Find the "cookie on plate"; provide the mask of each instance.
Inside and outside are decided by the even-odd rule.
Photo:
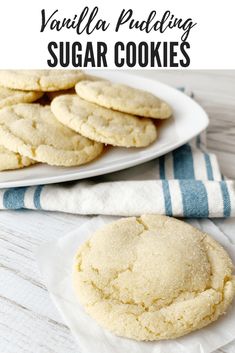
[[[0,70],[0,85],[6,87],[14,89],[24,90],[49,91],[56,91],[70,88],[75,86],[75,84],[85,76],[80,70]]]
[[[135,115],[146,117],[161,119],[165,119],[170,117],[172,113],[170,106],[165,102],[151,93],[121,84],[113,83],[109,81],[96,81],[84,80],[76,84],[75,88],[78,95],[85,100],[92,102],[104,107]]]
[[[149,119],[141,118],[131,115],[107,109],[86,101],[75,95],[62,95],[54,99],[51,104],[51,109],[58,120],[65,125],[85,136],[96,141],[116,146],[129,147],[142,147],[150,145],[157,137],[157,130],[153,122]]]
[[[104,226],[80,247],[76,256],[73,274],[73,283],[77,297],[89,315],[97,321],[100,325],[118,335],[138,340],[156,340],[176,338],[203,327],[214,321],[227,310],[235,294],[235,278],[232,274],[233,268],[232,262],[226,251],[214,240],[207,234],[202,232],[188,224],[173,218],[157,215],[145,215],[137,218],[133,217],[122,219]]]
[[[15,90],[4,87],[0,87],[0,108],[11,105],[19,103],[29,103],[33,102],[37,100],[43,96],[43,92],[35,91],[27,91]]]
[[[0,171],[9,170],[20,169],[31,165],[35,163],[36,162],[31,159],[26,157],[21,156],[19,153],[12,152],[0,145]]]
[[[50,106],[42,106],[38,104],[17,104],[0,110],[0,140],[2,145],[6,148],[23,156],[28,157],[39,162],[43,162],[51,165],[64,166],[75,166],[87,163],[96,158],[103,151],[103,145],[99,143],[90,140],[80,135],[58,122],[51,111]]]

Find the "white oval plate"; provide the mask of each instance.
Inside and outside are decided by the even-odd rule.
[[[193,100],[178,90],[157,81],[130,74],[120,71],[92,71],[91,74],[117,82],[127,84],[131,86],[149,91],[167,101],[173,107],[173,118],[160,123],[158,140],[150,146],[146,148],[131,148],[127,149],[123,148],[111,147],[98,159],[86,165],[79,167],[69,167],[71,168],[56,167],[40,164],[28,167],[20,170],[0,172],[0,188],[25,186],[34,185],[55,183],[81,179],[97,176],[131,167],[148,161],[165,154],[170,151],[182,145],[205,129],[209,121],[206,112]]]

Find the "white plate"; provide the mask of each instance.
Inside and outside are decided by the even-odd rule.
[[[145,148],[132,148],[128,149],[122,148],[111,148],[98,159],[91,163],[80,167],[71,167],[69,168],[55,167],[39,164],[20,170],[0,172],[0,188],[45,184],[77,180],[100,175],[120,170],[140,164],[160,156],[180,146],[198,134],[208,126],[208,117],[204,110],[193,100],[178,90],[157,81],[119,71],[92,71],[92,74],[117,82],[123,83],[138,88],[150,91],[168,102],[173,108],[174,117],[160,124],[158,140],[149,147]]]

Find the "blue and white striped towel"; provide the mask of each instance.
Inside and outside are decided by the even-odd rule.
[[[125,216],[140,215],[146,213],[154,213],[193,218],[222,217],[235,217],[235,190],[234,181],[224,179],[220,171],[216,156],[206,152],[202,135],[197,138],[168,154],[152,161],[133,168],[84,181],[71,182],[45,186],[27,187],[0,190],[0,209],[37,209],[51,211],[60,211],[70,213],[86,215],[97,215],[95,214]]]

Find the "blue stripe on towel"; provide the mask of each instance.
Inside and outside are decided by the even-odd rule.
[[[204,156],[206,167],[208,180],[214,180],[212,167],[210,157],[206,152],[204,155]]]
[[[196,144],[197,148],[199,148],[200,150],[201,140],[200,135],[197,135],[196,140]]]
[[[184,216],[186,217],[205,218],[209,216],[208,199],[206,189],[202,181],[194,180],[180,180],[179,183],[182,195],[183,208]]]
[[[169,188],[169,184],[167,180],[162,180],[162,184],[164,197],[165,207],[165,214],[169,216],[172,216],[172,208],[171,197]]]
[[[165,174],[165,156],[161,156],[160,158],[159,156],[159,170],[160,178],[161,180],[166,179]]]
[[[195,179],[194,169],[192,153],[192,150],[189,144],[186,144],[172,152],[173,157],[174,173],[174,178],[177,179]]]
[[[40,186],[37,186],[35,191],[34,193],[34,197],[33,199],[35,208],[37,209],[41,209],[41,207],[42,209],[40,200],[42,189],[43,189],[43,185],[38,185]]]
[[[3,206],[7,209],[19,209],[24,208],[24,198],[27,187],[20,187],[18,188],[14,188],[8,189],[4,192],[3,199]]]
[[[230,198],[227,186],[226,181],[220,181],[220,186],[222,194],[223,200],[224,213],[224,217],[229,217],[231,214],[231,205]]]

